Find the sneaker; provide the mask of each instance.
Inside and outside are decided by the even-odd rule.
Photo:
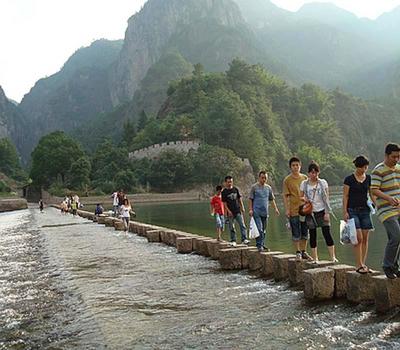
[[[251,242],[249,240],[245,239],[242,243],[246,245],[247,245]]]
[[[264,251],[264,247],[257,247],[257,248],[259,252],[263,252]]]
[[[264,246],[263,245],[263,250],[267,252],[270,252],[270,249],[268,247]]]
[[[396,277],[400,278],[400,271],[398,270],[393,273],[397,276]]]
[[[302,253],[299,251],[297,251],[296,254],[296,260],[299,261],[302,259]]]
[[[229,245],[233,247],[237,247],[235,246],[237,245],[236,242],[232,241],[234,242],[230,242]]]
[[[335,263],[338,263],[340,261],[335,257],[333,257],[331,261]]]
[[[313,259],[306,251],[302,251],[301,254],[301,258],[304,260],[313,261]]]
[[[397,277],[397,275],[391,270],[384,270],[384,272],[387,278],[390,279],[396,279]]]

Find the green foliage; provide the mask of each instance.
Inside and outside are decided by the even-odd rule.
[[[76,160],[72,162],[69,173],[69,181],[70,186],[74,189],[84,189],[88,187],[90,183],[91,164],[89,159],[85,156],[86,157],[81,157]]]
[[[8,176],[16,180],[25,180],[26,176],[23,171],[20,164],[18,154],[16,149],[13,143],[7,138],[2,138],[0,141],[0,172],[2,172]]]
[[[58,181],[63,185],[67,184],[70,173],[71,167],[75,160],[84,157],[84,153],[80,145],[73,139],[60,131],[56,131],[41,138],[38,144],[32,153],[32,165],[30,175],[33,181],[34,185],[47,188],[53,183]]]

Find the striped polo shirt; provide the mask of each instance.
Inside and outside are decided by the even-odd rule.
[[[400,165],[397,164],[394,169],[388,167],[383,163],[381,163],[376,166],[372,172],[371,177],[371,189],[379,189],[384,193],[392,197],[398,198],[400,201]],[[388,219],[395,216],[400,215],[400,208],[396,208],[391,206],[389,202],[381,198],[377,198],[376,202],[378,211],[378,216],[381,222],[383,222]]]

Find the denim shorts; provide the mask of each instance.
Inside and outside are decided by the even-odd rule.
[[[365,208],[359,209],[348,208],[348,211],[350,218],[354,219],[356,228],[359,229],[366,230],[370,230],[374,229],[371,218],[370,210],[369,208]]]
[[[216,214],[218,213],[214,214],[215,219],[216,223],[216,227],[222,229],[224,229],[224,224],[225,222],[224,215],[220,214]]]
[[[292,239],[293,241],[306,240],[308,239],[308,230],[306,222],[300,220],[300,216],[293,216],[289,218],[289,219],[292,235]]]

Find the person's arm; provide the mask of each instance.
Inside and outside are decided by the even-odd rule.
[[[241,196],[239,199],[239,204],[242,215],[243,214],[245,213],[245,210],[243,202]]]
[[[346,222],[349,218],[348,209],[348,205],[349,191],[350,187],[346,184],[344,184],[343,187],[343,202],[342,200],[343,216],[343,217]]]
[[[253,216],[253,199],[249,198],[249,216]]]
[[[272,204],[274,208],[276,215],[278,215],[279,217],[280,213],[279,208],[277,206],[275,198],[272,200]]]
[[[371,176],[371,189],[372,195],[382,199],[389,202],[389,204],[393,206],[397,206],[399,205],[399,201],[397,199],[386,194],[380,190],[382,181],[382,176],[376,171],[374,171]]]
[[[271,187],[269,187],[270,191],[269,192],[269,198],[268,198],[270,202],[272,202],[273,207],[274,207],[275,212],[279,217],[280,213],[280,212],[278,208],[275,200],[275,196]]]
[[[283,202],[285,210],[285,214],[287,218],[290,218],[291,213],[290,212],[290,196],[286,182],[284,180],[282,188],[283,199]]]
[[[231,217],[233,216],[231,211],[229,209],[227,205],[226,198],[224,194],[224,190],[223,192],[222,190],[221,199],[223,203],[224,209],[224,213],[226,213],[226,215]]]
[[[329,189],[328,184],[325,180],[325,184],[323,184],[327,187],[324,189],[323,187],[322,190],[325,191],[326,199],[326,204],[324,204],[328,207],[325,210],[324,219],[325,221],[329,221],[330,219],[330,208],[331,210],[329,203]]]

